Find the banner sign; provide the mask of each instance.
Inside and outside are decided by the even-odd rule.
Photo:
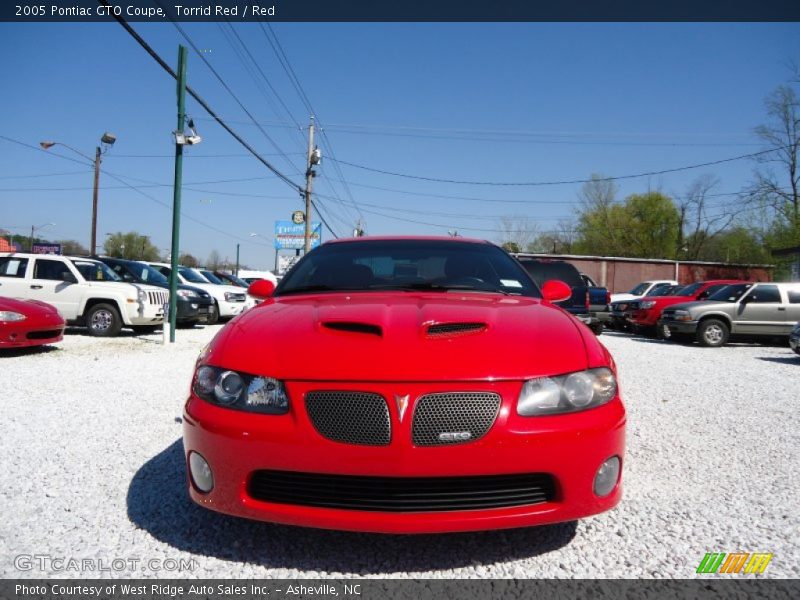
[[[296,224],[290,221],[275,221],[274,245],[276,249],[303,249],[305,236],[305,224]],[[321,223],[312,223],[311,234],[311,249],[315,248],[319,246],[321,242]]]
[[[61,244],[55,243],[34,243],[32,246],[32,253],[37,254],[55,254],[60,255],[62,252],[62,248]]]

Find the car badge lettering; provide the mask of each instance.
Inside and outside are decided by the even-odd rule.
[[[469,440],[472,436],[471,432],[467,431],[462,431],[460,432],[443,432],[438,435],[439,441],[449,442],[460,441],[464,441]]]
[[[409,395],[399,396],[401,395],[395,395],[395,399],[398,411],[399,419],[402,422],[409,403]]]

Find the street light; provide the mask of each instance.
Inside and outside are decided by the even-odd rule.
[[[96,231],[97,227],[98,192],[101,155],[107,152],[116,140],[116,136],[109,132],[104,132],[100,139],[101,146],[97,146],[94,159],[65,143],[53,141],[43,141],[39,143],[43,150],[47,150],[56,145],[66,147],[87,160],[94,161],[94,177],[93,196],[91,237],[90,248],[92,256],[96,255],[97,245]]]
[[[51,223],[47,223],[37,226],[31,226],[31,233],[29,243],[29,250],[33,253],[33,248],[34,232],[48,226],[55,226],[56,223],[49,222]]]

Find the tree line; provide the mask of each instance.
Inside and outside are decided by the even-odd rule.
[[[800,69],[795,68],[793,76],[787,84],[779,86],[765,98],[766,123],[755,128],[754,133],[768,151],[753,157],[752,181],[736,194],[721,193],[720,179],[710,174],[699,175],[681,194],[668,193],[661,189],[647,190],[621,198],[615,180],[596,173],[581,189],[573,218],[560,221],[554,230],[539,232],[536,222],[529,218],[505,217],[499,220],[501,242],[508,251],[565,254],[577,254],[776,265],[776,278],[788,275],[791,257],[774,256],[772,251],[800,246],[800,102],[796,88],[800,82]]]

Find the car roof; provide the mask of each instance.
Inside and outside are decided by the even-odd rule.
[[[403,236],[397,235],[395,236],[367,236],[357,237],[339,238],[327,241],[323,244],[355,243],[373,241],[439,241],[462,242],[494,245],[491,241],[474,238],[443,236]]]

